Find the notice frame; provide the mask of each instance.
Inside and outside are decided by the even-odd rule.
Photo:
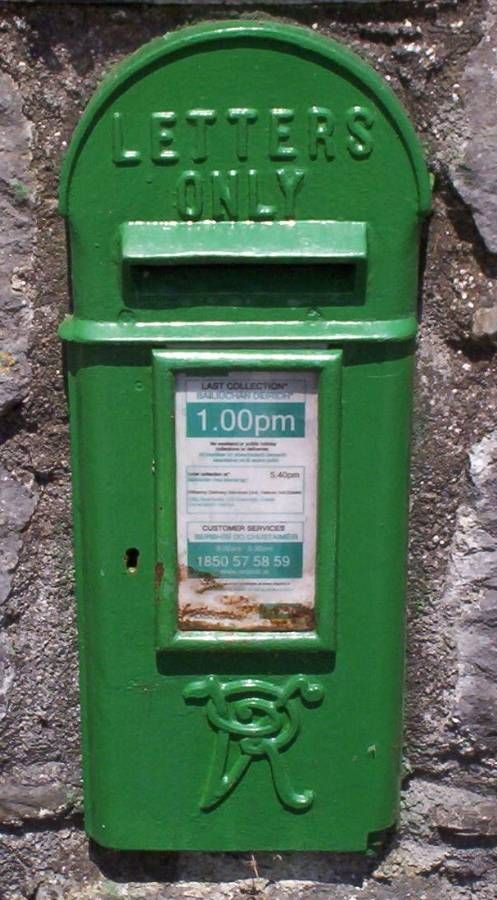
[[[335,600],[340,424],[341,372],[342,352],[338,350],[278,350],[274,349],[230,350],[221,348],[214,350],[157,350],[153,352],[154,388],[154,408],[156,457],[154,465],[156,481],[157,557],[160,577],[157,587],[157,650],[230,650],[293,649],[331,651],[335,645]],[[198,375],[224,378],[228,372],[266,375],[270,373],[315,373],[317,384],[317,431],[315,572],[313,619],[311,628],[249,630],[209,629],[204,622],[200,629],[179,627],[178,605],[181,570],[178,556],[177,503],[177,433],[178,387],[188,375],[193,384]],[[197,420],[202,426],[206,420],[203,413]],[[309,376],[301,380],[311,384]]]

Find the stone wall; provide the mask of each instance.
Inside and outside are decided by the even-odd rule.
[[[265,6],[263,13],[248,5],[244,14],[282,16],[344,41],[385,76],[407,107],[425,145],[436,180],[435,205],[427,237],[422,293],[423,309],[414,423],[404,797],[400,827],[387,846],[371,856],[312,854],[169,854],[117,853],[90,846],[82,831],[71,547],[70,492],[65,402],[56,327],[67,305],[64,228],[55,210],[60,162],[74,126],[92,92],[111,65],[154,36],[195,20],[226,17],[226,5],[174,6],[0,3],[0,404],[2,443],[0,478],[0,598],[2,621],[0,676],[1,775],[0,780],[0,896],[6,900],[126,897],[141,898],[341,898],[345,899],[497,898],[497,443],[497,0]],[[244,15],[243,6],[229,4],[230,17]]]

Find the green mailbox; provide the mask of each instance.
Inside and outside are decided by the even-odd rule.
[[[110,74],[89,106],[75,132],[63,169],[60,205],[68,226],[73,308],[59,330],[65,343],[71,419],[86,826],[98,843],[115,848],[159,850],[365,850],[396,818],[400,770],[409,432],[420,226],[431,200],[423,154],[407,117],[387,86],[365,64],[338,44],[303,29],[270,21],[205,23],[151,42]]]

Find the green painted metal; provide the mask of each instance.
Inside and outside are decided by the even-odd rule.
[[[169,264],[213,262],[228,262],[235,264],[257,261],[265,262],[298,263],[365,260],[367,255],[366,223],[310,221],[286,222],[216,222],[128,223],[122,227],[122,259],[131,264]]]
[[[240,321],[238,312],[226,308],[224,321],[209,321],[209,309],[205,310],[205,321],[170,321],[148,322],[136,321],[134,317],[114,323],[91,320],[77,320],[71,316],[66,317],[59,329],[59,334],[64,340],[80,343],[136,343],[151,342],[159,346],[177,342],[185,343],[194,340],[225,343],[233,341],[233,322],[236,321],[236,339],[252,343],[261,341],[261,324],[271,329],[265,338],[285,342],[299,341],[333,344],[351,340],[365,342],[372,340],[403,342],[416,336],[417,320],[414,315],[393,320],[381,320],[362,322],[323,321],[323,313],[311,307],[307,313],[308,321],[295,320],[293,310],[291,320],[282,309],[280,319],[268,319],[257,309],[252,309],[250,322]]]
[[[60,207],[68,222],[73,308],[59,331],[65,343],[71,426],[86,828],[100,844],[123,849],[288,850],[365,850],[371,837],[395,822],[398,798],[401,729],[409,430],[420,224],[430,205],[430,187],[422,152],[403,110],[387,86],[364,63],[341,46],[303,29],[271,21],[203,24],[173,33],[142,48],[109,75],[77,126],[62,172]],[[174,385],[178,374],[231,372],[316,372],[319,379],[319,469],[316,627],[312,631],[182,631],[176,616],[176,592],[175,451]]]

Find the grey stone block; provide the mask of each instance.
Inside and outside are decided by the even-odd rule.
[[[13,656],[11,644],[6,634],[0,634],[0,721],[4,718],[8,709],[9,693],[13,683],[15,673],[14,668]]]
[[[492,793],[484,794],[447,784],[431,782],[421,779],[414,779],[403,796],[402,831],[415,840],[414,846],[418,848],[417,853],[422,860],[423,850],[428,845],[440,846],[439,830],[470,838],[497,837],[497,798]],[[404,842],[400,845],[404,850]]]
[[[490,0],[482,40],[469,56],[462,85],[465,102],[469,136],[462,161],[453,171],[454,185],[463,199],[471,208],[476,226],[488,250],[492,253],[497,253],[497,112],[496,89],[497,9],[496,0]]]
[[[33,490],[11,476],[4,468],[0,465],[0,604],[7,598],[10,588],[13,573],[16,567],[22,542],[21,534],[32,516],[36,503],[36,499]]]
[[[0,825],[21,825],[27,821],[47,819],[66,812],[70,805],[70,796],[67,786],[53,777],[57,772],[58,766],[49,764],[44,766],[36,766],[28,769],[18,777],[6,777],[0,778]]]
[[[23,112],[22,94],[7,73],[0,73],[0,220],[2,224],[0,231],[0,415],[10,407],[20,402],[25,397],[29,384],[29,363],[27,357],[31,316],[31,270],[34,234],[33,230],[31,174],[29,175],[31,126]]]
[[[452,723],[455,735],[469,742],[475,752],[495,752],[497,748],[497,431],[490,434],[472,448],[470,455],[471,494],[467,502],[459,510],[447,580],[445,599],[454,617],[455,638],[458,658],[458,675],[453,696]]]

